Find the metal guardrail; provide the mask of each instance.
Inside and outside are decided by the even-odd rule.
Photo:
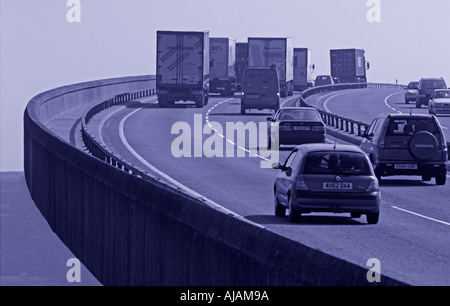
[[[81,131],[82,139],[86,148],[92,155],[116,168],[120,169],[130,174],[144,179],[148,176],[147,173],[139,169],[133,165],[126,162],[121,157],[115,156],[114,152],[110,151],[104,144],[100,144],[95,137],[89,130],[88,125],[89,122],[94,116],[102,111],[114,106],[126,103],[134,99],[144,98],[155,95],[155,89],[149,89],[136,92],[119,94],[108,100],[98,103],[86,111],[81,120]],[[150,180],[154,182],[154,179]]]
[[[302,106],[310,106],[306,100],[309,97],[316,94],[329,92],[342,90],[372,88],[381,88],[404,89],[405,85],[377,83],[353,83],[349,84],[339,84],[316,87],[303,91],[301,95],[300,102]],[[370,127],[370,124],[365,123],[341,116],[319,109],[318,110],[325,124],[335,128],[343,132],[362,137],[364,132]]]

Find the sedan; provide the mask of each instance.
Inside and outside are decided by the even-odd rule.
[[[377,224],[379,219],[381,196],[378,182],[371,164],[366,154],[357,147],[349,145],[325,144],[309,144],[296,147],[283,165],[279,164],[274,168],[280,170],[275,180],[274,193],[274,204],[275,216],[284,217],[288,208],[289,212],[289,221],[294,222],[299,222],[302,214],[317,212],[350,213],[352,218],[359,218],[365,213],[368,224]]]
[[[432,96],[431,100],[430,100],[428,105],[430,114],[438,115],[439,114],[450,114],[450,90],[436,90]]]
[[[281,145],[297,145],[311,143],[325,143],[325,126],[319,113],[315,108],[305,107],[287,107],[279,110],[272,117],[266,118],[270,123],[268,133],[268,149],[275,148]]]

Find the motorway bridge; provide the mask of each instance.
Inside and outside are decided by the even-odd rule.
[[[26,173],[31,194],[51,226],[104,284],[202,284],[201,280],[215,284],[229,283],[237,277],[221,271],[224,280],[199,277],[194,279],[158,276],[159,282],[147,281],[143,273],[166,273],[152,266],[138,267],[139,263],[151,262],[164,267],[173,264],[170,260],[152,257],[149,251],[143,255],[135,250],[143,240],[159,239],[156,243],[175,257],[194,256],[186,263],[176,262],[176,266],[189,270],[189,265],[202,259],[203,254],[186,251],[169,218],[195,229],[195,235],[208,237],[198,250],[206,251],[211,240],[216,240],[212,249],[223,250],[219,243],[234,244],[225,232],[242,237],[251,235],[240,244],[246,255],[236,254],[236,246],[227,254],[233,258],[220,269],[237,269],[241,275],[249,272],[239,265],[256,265],[259,275],[267,275],[267,280],[253,282],[243,277],[245,284],[363,284],[368,260],[372,258],[379,259],[385,284],[450,285],[450,187],[422,181],[419,177],[385,177],[381,186],[382,202],[380,221],[377,225],[367,225],[365,218],[353,219],[349,215],[319,214],[304,215],[300,224],[291,224],[287,218],[275,217],[273,211],[273,187],[276,170],[261,168],[262,156],[250,156],[251,147],[239,145],[230,135],[221,134],[225,143],[246,153],[246,157],[204,157],[178,158],[173,156],[172,144],[177,135],[172,134],[172,128],[178,121],[193,124],[195,115],[201,115],[203,126],[214,121],[223,126],[230,122],[264,122],[271,113],[263,111],[251,111],[245,116],[240,114],[240,97],[211,96],[209,104],[202,109],[182,104],[169,108],[158,108],[151,78],[135,80],[120,80],[98,85],[110,87],[104,92],[77,96],[90,102],[70,105],[71,97],[61,102],[53,93],[54,110],[38,111],[46,104],[29,105],[30,118],[66,146],[47,156],[43,147],[54,142],[37,140],[42,146],[37,150],[31,150],[36,144],[28,146]],[[306,98],[306,103],[326,112],[368,124],[380,113],[427,113],[426,108],[418,110],[404,103],[404,90],[397,86],[376,86],[368,88],[352,88],[320,92]],[[73,180],[66,177],[59,183],[34,165],[38,160],[37,154],[48,161],[53,158],[71,159],[62,152],[81,160],[92,153],[102,159],[100,165],[90,159],[82,162],[95,170],[87,181],[104,180],[123,196],[116,198],[111,191],[100,192],[82,181],[90,170],[77,171],[76,185],[84,194],[93,193],[93,198],[78,196],[84,207],[72,208],[68,204],[58,211],[58,202],[70,199],[71,187],[64,187]],[[155,201],[151,211],[168,210],[169,219],[158,217],[151,219],[159,225],[151,229],[143,218],[149,209],[139,210],[140,198],[144,193],[139,181],[148,181],[147,176],[152,178],[154,186],[171,191],[171,196],[205,203],[204,210],[212,209],[222,215],[210,217],[218,223],[198,227],[203,221],[195,220],[195,225],[186,224],[190,219],[183,219],[182,213],[196,219],[188,205],[175,214],[176,207],[170,208],[172,201],[162,200],[160,209]],[[362,138],[329,126],[328,142],[356,144]],[[51,207],[43,202],[50,198],[38,190],[41,179],[66,190],[63,195],[54,194]],[[26,121],[27,139],[45,137]],[[300,105],[300,98],[299,94],[281,100],[283,106]],[[449,140],[450,117],[438,117]],[[138,233],[140,224],[148,231],[162,231],[158,237]],[[284,161],[293,147],[281,147],[279,161]],[[106,270],[121,271],[128,276],[118,281]],[[110,103],[89,114],[93,106],[109,99]],[[92,239],[88,232],[100,229],[105,234]],[[134,214],[121,206],[121,202],[136,208],[139,213]],[[120,262],[121,267],[107,267],[102,261]],[[123,236],[112,228],[117,224],[129,234]],[[129,248],[127,256],[111,249],[121,247]],[[260,235],[268,249],[251,240]],[[115,203],[115,208],[108,209],[106,204],[94,206],[102,201]],[[89,83],[76,88],[81,92],[92,89]],[[122,175],[118,170],[133,178],[121,184]],[[100,258],[93,258],[92,250],[103,250]],[[163,192],[152,193],[152,199],[166,197]],[[70,88],[57,93],[70,95],[74,92]],[[61,229],[61,215],[68,225]],[[96,153],[91,148],[94,141],[99,149]],[[109,245],[108,239],[117,240],[116,245]],[[317,270],[306,271],[309,266],[317,266]],[[108,217],[116,220],[108,226]],[[289,272],[298,275],[284,278]],[[221,221],[230,216],[234,221]],[[77,148],[73,156],[70,147]],[[247,227],[257,228],[257,234]],[[168,268],[167,273],[178,273]],[[117,174],[116,180],[107,180]],[[291,254],[291,248],[300,252]],[[64,171],[70,167],[64,163]],[[136,260],[136,265],[127,262]],[[171,255],[160,253],[160,257]]]

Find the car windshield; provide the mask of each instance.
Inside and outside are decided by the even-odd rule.
[[[434,95],[434,98],[450,98],[450,91],[436,91]]]
[[[319,152],[309,153],[306,158],[304,172],[304,174],[316,174],[339,175],[371,175],[370,167],[365,155],[360,153],[332,151],[333,152]]]
[[[309,121],[322,121],[321,117],[320,116],[316,110],[312,109],[285,109],[287,110],[283,110],[280,114],[280,120],[290,120]]]
[[[422,88],[435,89],[445,89],[446,87],[446,85],[444,81],[440,80],[427,80],[422,82]]]
[[[438,129],[436,123],[433,119],[424,118],[426,119],[410,118],[412,119],[394,119],[390,121],[387,132],[387,136],[410,136],[422,131],[427,131],[434,134],[438,133]]]
[[[417,89],[418,85],[418,83],[416,82],[412,82],[414,83],[410,83],[408,87],[408,89]]]

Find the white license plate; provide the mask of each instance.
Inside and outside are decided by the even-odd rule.
[[[324,182],[323,185],[323,189],[326,190],[352,190],[353,188],[353,183],[343,182]]]
[[[400,170],[417,170],[418,168],[417,164],[395,164],[395,169]]]
[[[308,126],[294,126],[293,129],[295,131],[309,131],[310,129],[310,127]]]

